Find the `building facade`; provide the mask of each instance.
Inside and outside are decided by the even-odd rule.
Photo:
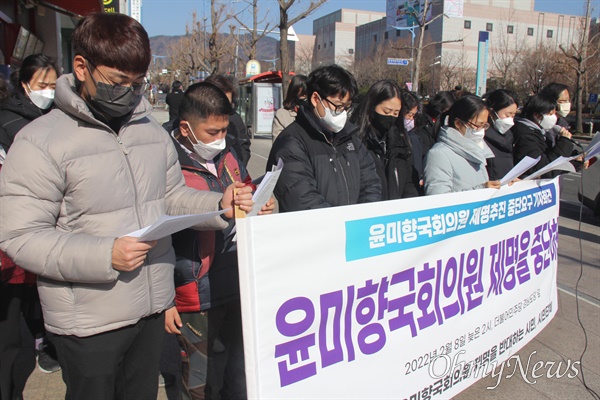
[[[560,45],[566,46],[578,40],[581,33],[581,16],[539,12],[534,10],[534,0],[462,0],[462,7],[450,8],[461,2],[442,0],[433,3],[432,14],[433,18],[424,31],[424,44],[437,42],[423,53],[422,69],[436,65],[460,64],[463,69],[475,71],[477,66],[479,32],[488,32],[489,38],[488,79],[500,66],[498,60],[504,55],[521,51],[525,49],[545,49],[558,50]],[[406,45],[410,45],[411,35],[410,30],[398,30],[387,25],[387,19],[383,18],[357,27],[355,43],[357,61],[367,58],[372,58],[375,54],[389,56],[392,48],[403,47],[397,43],[401,41]],[[398,51],[397,57],[411,57],[407,52]],[[382,47],[388,49],[387,53],[380,51]],[[434,18],[443,13],[448,16]],[[511,57],[504,57],[506,62]]]
[[[351,64],[354,60],[356,27],[385,17],[385,12],[365,11],[346,9],[341,9],[313,21],[313,34],[315,37],[315,45],[313,63],[313,69],[321,65],[336,64],[347,66]]]

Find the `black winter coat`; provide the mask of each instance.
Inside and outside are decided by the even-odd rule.
[[[485,132],[484,140],[494,154],[494,158],[488,158],[486,169],[487,169],[490,181],[500,180],[514,167],[513,146],[513,131],[510,129],[501,135],[493,125],[491,125]]]
[[[229,115],[229,121],[230,123],[228,128],[227,135],[240,159],[245,167],[247,167],[251,154],[250,145],[251,147],[251,141],[247,129],[246,124],[238,113],[235,112]]]
[[[267,164],[267,172],[281,157],[284,167],[275,189],[275,195],[279,202],[279,208],[281,212],[295,211],[378,201],[382,200],[381,191],[381,183],[376,171],[374,161],[365,146],[355,134],[357,128],[349,122],[340,132],[333,135],[323,130],[312,110],[301,106],[295,121],[285,128],[274,143]]]
[[[179,110],[181,102],[183,101],[184,93],[182,90],[177,90],[170,93],[166,95],[166,103],[169,107],[169,121],[173,121],[177,119],[179,115]]]
[[[572,154],[574,147],[573,143],[561,135],[558,137],[554,146],[549,143],[543,130],[536,124],[528,120],[521,118],[515,118],[515,124],[511,129],[514,136],[514,162],[515,166],[519,162],[526,156],[534,158],[541,156],[540,161],[523,175],[525,177],[546,166],[561,156],[568,157]],[[555,170],[542,175],[542,178],[553,178],[564,172]]]
[[[413,180],[413,154],[410,138],[396,126],[393,126],[383,137],[379,138],[374,127],[364,135],[364,142],[375,162],[377,172],[382,183],[382,199],[389,200],[419,196]],[[420,157],[419,153],[416,157]]]
[[[0,106],[0,144],[7,152],[12,144],[16,135],[19,131],[33,120],[50,111],[50,109],[46,110],[42,110],[31,102],[27,96],[21,93],[16,93],[4,101]]]

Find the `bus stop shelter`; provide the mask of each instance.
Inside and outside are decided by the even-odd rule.
[[[242,79],[239,83],[239,98],[238,111],[245,123],[252,138],[256,135],[272,135],[272,125],[275,113],[282,105],[283,100],[282,95],[282,71],[270,71]],[[290,71],[290,77],[296,74]]]

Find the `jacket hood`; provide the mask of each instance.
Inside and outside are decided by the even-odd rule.
[[[464,137],[460,132],[453,128],[448,126],[443,126],[440,130],[438,138],[438,141],[445,144],[453,150],[457,154],[471,162],[479,164],[487,165],[486,158],[493,158],[494,154],[483,140],[483,149],[473,141]]]
[[[76,84],[76,80],[73,74],[63,74],[56,82],[55,101],[55,105],[65,113],[77,119],[96,125],[108,126],[102,122],[98,120],[90,110],[87,104],[77,91]],[[153,108],[143,96],[141,100],[134,110],[129,120],[133,121],[141,119],[151,114]]]
[[[43,110],[33,104],[27,95],[18,92],[5,100],[5,102],[1,104],[0,109],[4,111],[9,111],[21,116],[28,120],[32,120],[41,116],[50,111],[52,109]]]
[[[321,125],[311,108],[305,105],[301,105],[298,110],[298,113],[296,119],[305,129],[310,135],[318,138],[324,140],[326,139],[332,143],[340,143],[350,138],[357,131],[357,127],[348,120],[342,130],[333,134],[325,130]],[[313,133],[318,131],[318,134]]]

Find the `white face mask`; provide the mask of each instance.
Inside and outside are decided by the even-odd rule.
[[[478,144],[483,141],[484,135],[485,135],[485,131],[484,129],[476,130],[469,126],[468,127],[467,125],[466,130],[464,137],[469,139],[472,140]]]
[[[408,120],[410,119],[404,119],[404,125],[407,132],[410,132],[415,127],[415,123],[414,119]]]
[[[38,90],[32,91],[28,83],[27,86],[30,90],[28,94],[30,99],[34,105],[43,110],[48,109],[52,104],[54,100],[55,90],[50,89]]]
[[[188,126],[192,135],[197,143],[193,143],[189,140],[193,147],[194,153],[195,153],[204,160],[212,160],[225,149],[226,145],[225,137],[221,139],[218,139],[208,144],[205,144],[197,139],[192,129],[190,124],[188,122]]]
[[[501,119],[499,118],[494,121],[494,125],[497,131],[501,134],[503,134],[507,132],[514,124],[514,119],[509,117],[507,118],[503,118]]]
[[[562,103],[558,104],[558,108],[557,112],[560,116],[564,118],[568,115],[571,110],[571,103],[569,102],[565,102],[567,103]]]
[[[340,132],[344,127],[347,121],[347,112],[345,111],[337,115],[334,115],[332,110],[324,105],[322,100],[320,100],[323,107],[325,111],[325,116],[321,117],[317,114],[323,127],[328,130],[334,133]]]
[[[539,122],[539,124],[544,130],[548,130],[555,126],[558,118],[556,114],[552,114],[554,115],[543,115],[543,119]]]

